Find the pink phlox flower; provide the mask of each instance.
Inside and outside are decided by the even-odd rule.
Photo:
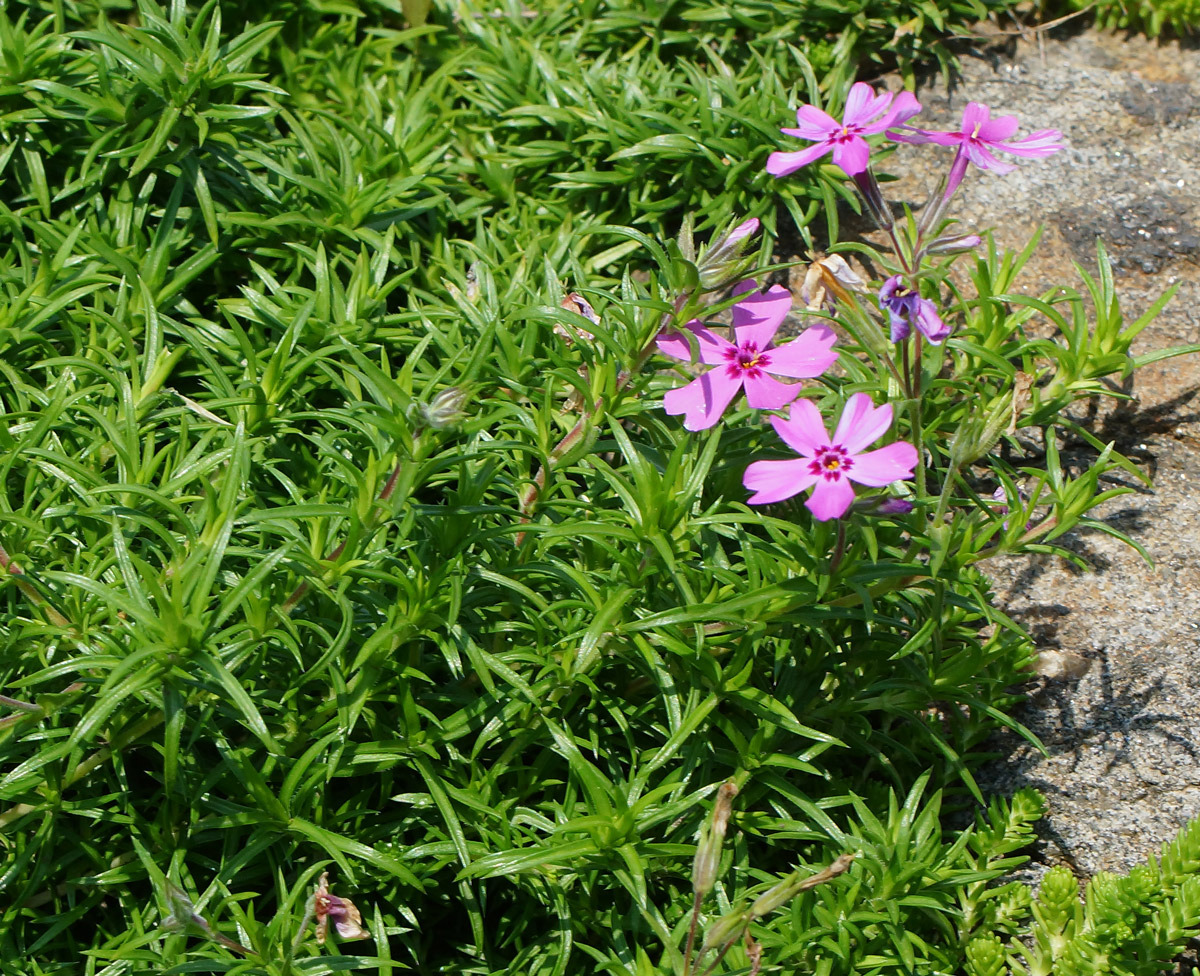
[[[900,276],[896,274],[884,282],[878,296],[880,308],[888,312],[890,323],[890,338],[896,344],[908,338],[914,325],[933,344],[939,344],[949,335],[951,328],[940,318],[934,301],[920,297],[919,293],[905,285]]]
[[[684,428],[695,431],[714,426],[741,388],[745,388],[748,405],[757,409],[781,409],[800,393],[801,384],[788,384],[772,378],[777,375],[792,378],[813,378],[824,372],[836,359],[834,332],[824,325],[813,326],[785,345],[775,346],[771,342],[793,304],[789,290],[777,285],[760,294],[754,281],[739,284],[738,293],[753,292],[733,306],[733,343],[692,320],[686,327],[694,337],[701,363],[713,367],[685,386],[667,393],[663,401],[667,414],[684,414]],[[663,333],[657,340],[658,349],[667,355],[690,362],[692,349],[682,332]]]
[[[813,486],[813,492],[806,504],[816,519],[824,521],[842,516],[854,500],[853,482],[871,487],[880,487],[912,477],[918,458],[916,448],[905,442],[897,442],[872,451],[863,450],[887,431],[893,421],[891,404],[875,407],[867,394],[857,393],[849,398],[832,438],[828,435],[818,408],[809,399],[800,399],[793,404],[788,418],[772,417],[772,423],[780,437],[800,455],[800,459],[752,462],[744,473],[744,486],[755,493],[748,499],[748,504],[767,504],[784,500]]]
[[[785,176],[831,152],[833,161],[850,177],[864,172],[868,167],[870,148],[864,137],[903,123],[920,112],[921,106],[911,92],[903,91],[896,95],[886,92],[877,95],[869,85],[859,82],[851,86],[841,123],[813,105],[802,105],[797,111],[798,128],[783,128],[782,133],[817,143],[806,149],[795,152],[773,152],[767,161],[767,172],[776,177]]]
[[[901,142],[920,144],[931,143],[946,146],[956,146],[958,151],[952,164],[946,191],[948,197],[960,184],[969,161],[984,170],[992,170],[1002,174],[1012,171],[1014,166],[997,158],[992,151],[999,150],[1019,157],[1038,158],[1049,156],[1063,148],[1061,131],[1051,129],[1040,130],[1018,139],[1012,139],[1019,125],[1017,116],[1009,115],[991,119],[988,105],[971,102],[966,105],[959,130],[946,132],[926,130],[902,124],[898,130],[888,132],[888,138]]]

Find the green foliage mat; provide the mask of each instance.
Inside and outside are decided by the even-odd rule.
[[[935,583],[891,523],[862,532],[832,592],[826,572],[835,529],[742,507],[741,472],[764,442],[754,427],[685,442],[654,400],[665,378],[626,370],[671,310],[660,287],[678,263],[658,245],[693,210],[704,232],[738,215],[832,216],[836,190],[824,179],[770,186],[761,165],[802,95],[844,90],[856,59],[922,57],[934,29],[987,12],[985,5],[560,3],[537,8],[438,5],[425,26],[406,27],[396,4],[294,3],[194,6],[60,1],[0,5],[0,544],[4,570],[0,718],[0,958],[21,973],[424,971],[474,973],[646,972],[675,963],[690,907],[693,843],[717,783],[733,777],[742,790],[718,899],[851,849],[861,856],[854,886],[826,886],[772,928],[771,962],[804,972],[911,971],[915,960],[951,969],[1000,911],[984,886],[1009,868],[1041,806],[1025,795],[944,840],[939,805],[974,803],[970,770],[1029,661],[1026,637],[987,605],[985,579],[970,567]],[[316,947],[306,929],[308,895],[324,870],[360,907],[373,942]],[[602,316],[595,325],[560,304],[572,288],[587,294]],[[558,334],[594,333],[589,365]],[[980,273],[1006,281],[1011,265],[991,254]],[[569,400],[606,403],[581,422]],[[554,448],[579,423],[571,450]]]

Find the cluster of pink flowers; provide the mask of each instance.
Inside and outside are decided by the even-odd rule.
[[[982,169],[1005,173],[1014,168],[993,155],[991,150],[999,150],[1016,156],[1046,157],[1061,149],[1061,133],[1052,129],[1041,130],[1021,139],[1012,140],[1019,123],[1015,115],[991,119],[989,106],[971,102],[965,107],[959,130],[946,132],[919,129],[906,123],[921,111],[921,106],[910,92],[875,94],[869,85],[860,82],[853,85],[849,93],[841,123],[814,106],[806,105],[797,110],[798,129],[783,128],[782,133],[816,143],[809,148],[796,152],[774,152],[768,159],[767,172],[777,177],[787,175],[831,152],[833,162],[852,178],[867,170],[870,148],[864,136],[884,132],[890,140],[911,143],[927,143],[958,147],[946,189],[946,195],[952,194],[959,184],[969,161]]]
[[[742,389],[751,408],[777,412],[790,405],[788,416],[773,415],[770,422],[783,441],[799,455],[798,459],[753,461],[743,478],[752,505],[778,502],[812,488],[806,506],[819,521],[843,517],[854,501],[853,483],[878,488],[912,477],[919,459],[914,445],[901,441],[866,451],[892,427],[892,405],[875,406],[866,394],[857,393],[848,398],[832,437],[812,400],[801,396],[803,384],[780,381],[816,379],[836,361],[835,334],[824,324],[813,326],[788,343],[773,342],[792,305],[791,293],[777,284],[762,292],[749,280],[735,290],[744,297],[734,305],[732,339],[723,338],[697,321],[658,337],[657,347],[664,354],[690,363],[695,355],[707,370],[663,398],[666,412],[684,417],[684,428],[694,431],[714,426]],[[907,123],[922,110],[911,92],[877,94],[864,82],[851,86],[841,122],[811,104],[797,109],[797,127],[781,131],[814,144],[799,151],[771,153],[766,167],[769,174],[781,178],[827,155],[854,181],[871,211],[890,226],[890,214],[869,168],[871,148],[865,137],[882,134],[895,141],[956,148],[942,196],[930,213],[936,224],[970,164],[1004,174],[1014,167],[994,156],[995,150],[1021,157],[1045,157],[1061,149],[1061,133],[1049,128],[1015,139],[1018,123],[1014,116],[991,118],[989,107],[971,101],[965,108],[958,131],[923,130]],[[915,331],[929,343],[940,344],[951,334],[934,301],[921,296],[916,264],[886,279],[878,294],[879,309],[886,315],[891,341],[903,344]],[[975,234],[934,240],[925,253],[957,253],[979,245]],[[757,221],[746,221],[733,232],[740,243],[757,229]],[[903,510],[906,506],[896,499],[880,504],[881,511]]]
[[[788,343],[777,346],[772,342],[792,306],[791,294],[778,284],[761,293],[753,280],[740,285],[737,292],[746,296],[733,307],[733,341],[720,337],[696,321],[686,324],[702,364],[711,367],[685,386],[669,392],[663,400],[667,413],[684,415],[684,428],[697,431],[714,426],[742,388],[750,407],[775,411],[792,404],[789,418],[771,417],[771,422],[782,439],[800,455],[800,460],[758,461],[748,466],[743,483],[754,492],[750,504],[779,502],[812,487],[813,492],[806,505],[818,520],[841,517],[855,498],[850,481],[877,488],[912,476],[917,457],[914,446],[900,441],[873,451],[863,451],[891,427],[892,406],[874,407],[866,394],[855,394],[849,400],[832,438],[828,435],[816,405],[799,395],[803,384],[782,382],[773,376],[803,379],[818,377],[836,361],[834,332],[824,325],[813,326]],[[674,358],[691,361],[691,342],[682,332],[667,332],[658,338],[658,349]]]

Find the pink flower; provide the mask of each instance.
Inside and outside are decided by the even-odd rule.
[[[911,477],[918,458],[916,448],[905,442],[897,442],[863,454],[863,449],[885,433],[892,421],[892,407],[888,404],[875,408],[867,394],[857,393],[849,398],[832,439],[827,433],[819,411],[810,400],[803,399],[793,403],[789,418],[772,417],[772,423],[780,437],[802,456],[798,460],[758,461],[749,465],[744,475],[744,485],[755,493],[748,499],[748,504],[766,504],[785,500],[813,485],[814,489],[806,505],[817,519],[822,521],[842,516],[855,498],[850,481],[872,487],[880,487]]]
[[[886,92],[877,96],[869,85],[860,82],[853,85],[848,95],[842,121],[838,122],[825,112],[811,105],[801,106],[797,111],[798,128],[780,130],[786,134],[817,143],[801,152],[773,152],[767,162],[767,172],[776,177],[787,175],[832,151],[834,163],[851,177],[864,172],[868,167],[870,147],[863,136],[884,132],[890,127],[906,122],[922,109],[911,92],[904,91],[896,95]]]
[[[889,138],[901,142],[919,144],[931,143],[946,146],[958,146],[958,151],[952,164],[945,195],[950,196],[961,182],[969,161],[984,170],[990,169],[1003,174],[1016,168],[993,155],[992,150],[999,150],[1016,156],[1038,158],[1049,156],[1063,148],[1061,131],[1051,129],[1040,130],[1020,139],[1012,140],[1019,124],[1017,117],[1012,115],[990,119],[990,107],[971,101],[965,107],[959,131],[944,132],[924,130],[902,124],[899,130],[887,133]]]
[[[835,340],[834,332],[822,325],[812,327],[784,346],[774,347],[771,342],[791,307],[792,299],[787,289],[776,285],[759,294],[753,281],[739,284],[737,292],[755,291],[733,307],[734,343],[704,328],[697,320],[686,325],[695,338],[701,362],[714,367],[685,386],[667,393],[663,401],[667,414],[685,414],[684,428],[695,431],[714,426],[743,385],[749,405],[757,409],[781,409],[797,397],[802,385],[781,383],[769,374],[795,378],[817,377],[835,361],[837,354],[831,348]],[[691,351],[687,338],[680,332],[662,334],[656,342],[660,351],[675,358],[690,361]]]

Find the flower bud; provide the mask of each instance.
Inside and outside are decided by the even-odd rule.
[[[752,259],[743,257],[751,238],[759,230],[760,224],[758,218],[750,218],[714,240],[700,256],[697,264],[701,286],[707,290],[714,290],[740,278],[749,270],[753,263]]]
[[[465,417],[463,410],[467,394],[461,389],[453,386],[440,391],[429,404],[422,404],[420,408],[421,418],[426,425],[438,430],[446,429],[455,425]]]
[[[887,231],[894,226],[894,220],[890,206],[884,197],[873,171],[868,168],[861,172],[853,175],[852,178],[868,211],[880,229]]]
[[[750,910],[751,915],[756,918],[760,918],[780,908],[798,892],[797,884],[798,880],[795,872],[777,883],[756,899]]]
[[[720,786],[709,821],[705,828],[695,857],[693,869],[693,888],[697,895],[707,894],[713,887],[720,858],[724,839],[731,811],[731,804],[738,791],[735,783],[727,782]]]
[[[701,955],[735,940],[744,932],[748,924],[749,918],[744,910],[737,909],[716,920],[706,933],[702,946]]]
[[[951,255],[963,253],[973,250],[982,243],[982,238],[976,234],[966,234],[941,237],[932,242],[926,249],[926,253],[932,255]]]
[[[910,514],[914,508],[914,504],[908,500],[892,496],[877,496],[857,500],[851,505],[851,510],[860,514],[879,517],[905,515]]]
[[[994,398],[988,403],[980,405],[959,424],[950,440],[949,453],[951,464],[960,468],[975,461],[991,451],[1004,432],[1011,411],[1012,397],[1010,392],[1000,397]]]
[[[750,218],[739,224],[723,236],[714,241],[701,255],[700,264],[701,270],[717,265],[731,258],[740,257],[752,236],[759,230],[760,222],[757,218]]]
[[[787,876],[758,898],[752,905],[749,913],[752,918],[760,918],[781,907],[794,896],[839,876],[849,869],[854,859],[855,854],[843,854],[834,860],[828,867],[801,879],[798,871]]]

